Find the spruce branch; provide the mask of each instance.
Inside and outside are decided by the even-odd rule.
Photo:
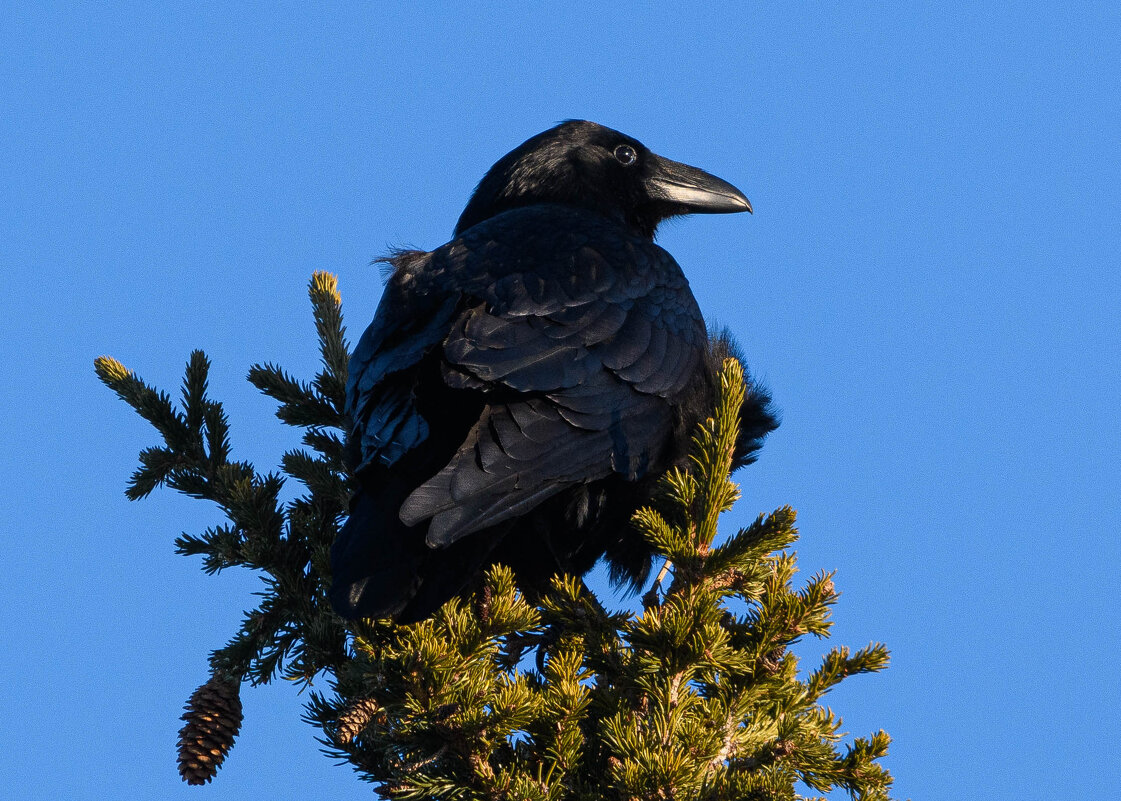
[[[795,511],[786,506],[721,539],[718,522],[740,495],[731,479],[741,404],[749,388],[738,360],[728,359],[720,372],[717,405],[695,433],[688,465],[663,476],[656,502],[634,514],[633,525],[673,571],[669,586],[644,596],[641,611],[608,611],[578,577],[558,576],[542,598],[526,601],[508,568],[493,566],[473,593],[452,600],[426,621],[404,626],[374,619],[343,623],[328,606],[329,552],[347,508],[351,479],[343,465],[348,348],[335,277],[316,272],[309,285],[321,367],[312,380],[302,380],[269,363],[250,368],[249,382],[278,402],[278,418],[301,429],[300,447],[290,447],[279,457],[279,471],[261,474],[250,463],[232,460],[230,427],[221,403],[208,396],[209,359],[197,351],[188,360],[178,406],[115,360],[99,356],[94,365],[100,379],[154,426],[163,442],[143,450],[126,495],[137,500],[162,485],[217,504],[228,520],[197,534],[183,533],[174,541],[178,553],[201,557],[204,572],[244,566],[260,573],[264,591],[228,642],[210,654],[211,678],[191,697],[180,741],[180,772],[192,784],[212,779],[241,725],[239,686],[282,678],[311,685],[304,719],[321,729],[325,752],[346,761],[386,799],[430,799],[797,799],[797,781],[822,794],[841,787],[855,799],[887,799],[892,777],[880,764],[891,742],[883,731],[846,743],[838,716],[818,702],[845,678],[886,668],[888,651],[877,642],[855,652],[836,646],[806,675],[792,647],[808,634],[827,638],[838,594],[832,573],[820,571],[797,587]]]
[[[336,411],[341,414],[345,403],[345,389],[348,373],[349,349],[345,340],[345,328],[342,321],[341,300],[338,290],[336,277],[329,273],[320,271],[313,274],[309,287],[309,297],[312,303],[314,320],[320,344],[320,352],[323,369],[316,378],[315,385],[321,395],[330,400]]]

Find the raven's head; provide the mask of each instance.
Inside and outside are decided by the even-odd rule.
[[[723,213],[752,211],[748,199],[732,185],[701,170],[657,155],[633,138],[592,122],[570,120],[533,137],[499,160],[481,180],[454,229],[457,235],[478,223],[509,209],[542,203],[555,203],[581,207],[618,219],[636,233],[652,238],[658,223],[669,217],[692,213]]]

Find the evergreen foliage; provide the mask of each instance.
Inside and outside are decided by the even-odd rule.
[[[211,675],[190,701],[179,758],[188,782],[209,781],[232,742],[240,721],[239,683],[261,684],[279,676],[306,685],[324,673],[332,692],[312,692],[305,718],[322,729],[326,752],[348,760],[384,797],[402,799],[796,799],[799,782],[819,793],[842,787],[855,799],[887,799],[891,778],[877,761],[886,754],[890,738],[882,731],[844,745],[840,718],[820,703],[825,693],[848,676],[886,668],[889,654],[879,643],[854,652],[835,647],[805,676],[789,647],[805,635],[828,637],[831,607],[838,598],[831,574],[819,573],[796,589],[795,512],[782,507],[715,545],[718,519],[739,497],[729,475],[744,387],[742,368],[734,358],[724,362],[718,407],[696,433],[690,468],[667,473],[657,503],[636,513],[633,522],[672,567],[672,578],[644,595],[642,612],[608,613],[579,578],[559,577],[537,607],[526,602],[507,568],[495,567],[472,597],[452,600],[430,619],[407,627],[370,619],[349,625],[334,614],[327,600],[329,549],[347,508],[349,479],[343,463],[344,401],[348,353],[336,280],[316,272],[309,289],[322,358],[321,371],[306,384],[273,365],[255,365],[248,374],[253,385],[279,402],[279,419],[303,430],[303,447],[283,454],[280,473],[259,474],[251,464],[231,460],[228,423],[220,403],[207,397],[208,358],[197,350],[188,361],[180,406],[108,356],[95,360],[97,376],[157,429],[165,444],[143,450],[125,494],[138,500],[161,484],[221,506],[229,523],[176,539],[178,553],[201,556],[206,573],[241,565],[261,572],[266,592],[228,644],[211,653]],[[287,479],[300,481],[302,494],[285,503],[279,497]]]

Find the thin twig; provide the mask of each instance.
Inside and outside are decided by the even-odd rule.
[[[649,608],[658,604],[658,590],[660,589],[662,582],[672,566],[672,561],[667,558],[654,581],[649,591],[643,595],[642,600],[644,608]]]

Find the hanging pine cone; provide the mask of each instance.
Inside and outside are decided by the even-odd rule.
[[[240,729],[243,718],[242,707],[239,695],[240,682],[214,675],[194,692],[187,703],[182,719],[186,723],[179,732],[178,751],[179,771],[184,781],[192,785],[201,785],[211,781],[224,760]]]
[[[336,736],[337,741],[343,745],[351,743],[382,710],[373,698],[363,698],[352,702],[339,715]]]

